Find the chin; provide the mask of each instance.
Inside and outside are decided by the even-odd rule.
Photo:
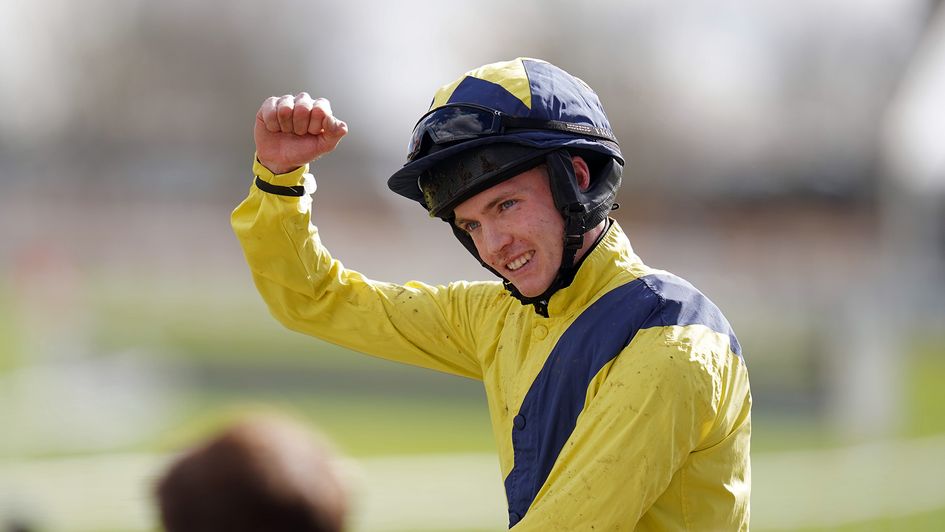
[[[556,271],[549,274],[549,272],[530,272],[520,276],[519,282],[509,279],[521,295],[528,298],[533,298],[541,295],[546,292],[554,280]]]
[[[539,290],[534,288],[520,287],[517,285],[515,285],[517,290],[525,297],[530,298],[538,297],[542,294],[547,290],[547,285]]]

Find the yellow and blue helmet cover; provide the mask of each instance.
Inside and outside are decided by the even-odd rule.
[[[389,179],[388,184],[392,191],[427,206],[418,183],[419,176],[438,163],[472,148],[500,143],[513,144],[544,150],[563,148],[594,152],[613,158],[622,167],[624,160],[598,96],[584,81],[547,62],[530,58],[518,58],[513,60],[488,64],[468,72],[458,79],[440,88],[435,94],[429,111],[418,123],[409,147],[408,162]],[[524,127],[481,126],[478,133],[448,138],[438,146],[436,128],[424,128],[426,117],[435,116],[453,108],[493,113],[505,122]],[[441,120],[435,124],[446,130],[448,123]]]

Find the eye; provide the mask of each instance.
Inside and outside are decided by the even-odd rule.
[[[467,233],[470,233],[477,229],[480,225],[480,223],[475,221],[469,221],[463,223],[459,228]]]
[[[506,210],[517,204],[518,200],[510,199],[503,202],[499,205],[499,209],[502,210]]]

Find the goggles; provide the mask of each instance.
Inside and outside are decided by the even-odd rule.
[[[444,105],[425,114],[418,122],[413,131],[408,147],[408,162],[414,161],[423,151],[425,137],[429,137],[433,144],[439,145],[476,138],[499,135],[515,130],[551,130],[598,138],[617,143],[617,139],[609,130],[591,125],[561,121],[514,117],[493,109],[473,104],[459,103]]]

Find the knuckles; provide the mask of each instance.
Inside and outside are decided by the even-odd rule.
[[[270,131],[282,130],[288,132],[295,130],[299,134],[304,133],[303,129],[311,131],[312,127],[319,130],[325,119],[332,116],[329,100],[321,97],[313,99],[308,93],[303,91],[295,95],[270,96],[264,100],[260,108],[259,115]]]
[[[277,114],[281,117],[285,118],[291,116],[293,112],[294,106],[284,102],[280,102],[280,104],[277,108]]]
[[[326,111],[319,107],[313,107],[311,111],[311,120],[314,121],[321,122],[327,115]]]

